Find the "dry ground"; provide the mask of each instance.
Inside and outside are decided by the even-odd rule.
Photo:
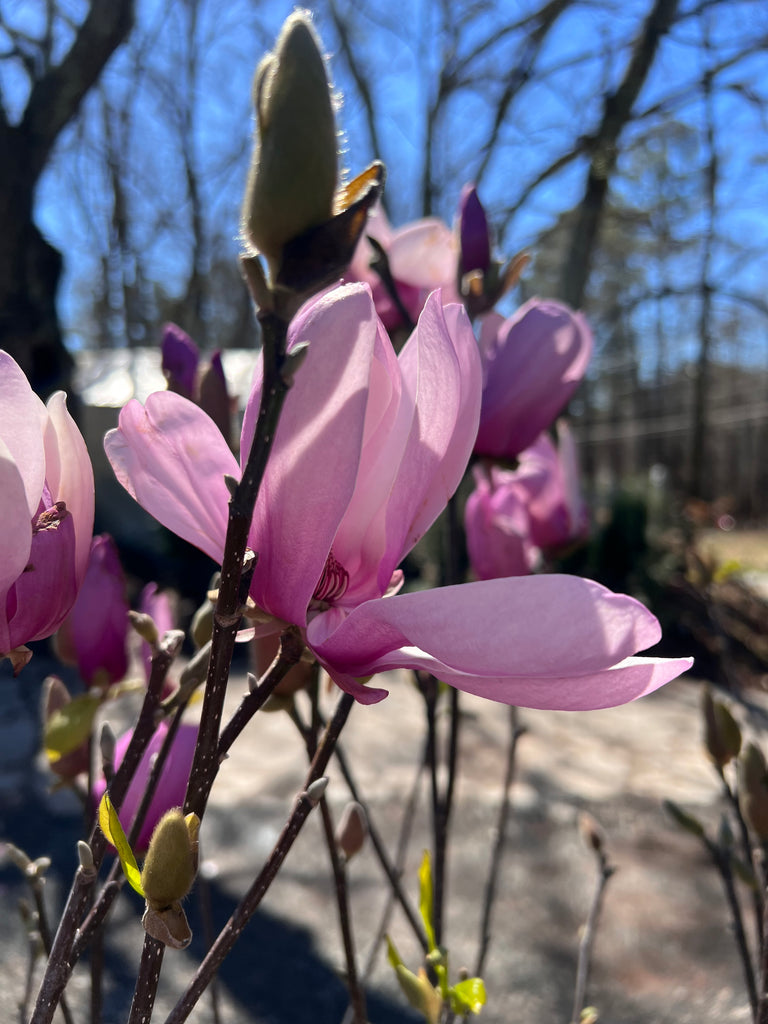
[[[647,699],[622,708],[585,714],[522,712],[529,733],[521,740],[510,827],[486,972],[489,1000],[482,1019],[493,1024],[569,1024],[578,935],[590,901],[595,866],[575,827],[579,810],[588,809],[604,826],[611,858],[618,870],[609,886],[594,957],[590,996],[606,1024],[734,1024],[748,1020],[739,965],[718,880],[694,839],[671,825],[660,808],[663,797],[671,797],[715,827],[721,810],[715,777],[700,752],[699,684],[682,679]],[[318,820],[310,818],[280,877],[223,971],[218,988],[221,1024],[338,1024],[346,1002],[337,976],[342,964],[334,904]],[[301,783],[304,759],[292,726],[283,715],[263,715],[251,724],[222,770],[203,838],[214,920],[221,924],[265,857]],[[453,828],[447,941],[453,966],[473,966],[477,945],[481,896],[496,818],[508,731],[507,708],[467,697],[461,748],[461,779]],[[394,678],[390,698],[378,706],[354,709],[343,742],[380,828],[392,846],[422,741],[420,700],[405,679]],[[55,905],[72,870],[79,817],[71,802],[47,794],[43,774],[29,762],[23,772],[9,762],[0,796],[0,833],[36,854],[50,849],[54,857],[49,896]],[[137,902],[128,896],[120,900],[108,948],[104,1024],[124,1024],[142,938]],[[0,1020],[12,1024],[23,983],[25,941],[15,908],[22,888],[14,871],[0,871],[0,945],[5,983],[0,989]],[[356,934],[364,955],[378,924],[386,893],[375,859],[367,849],[350,866]],[[371,983],[369,1010],[373,1024],[416,1020],[404,1006],[385,962],[379,956]],[[198,921],[192,950],[168,953],[155,1019],[161,1022],[202,949],[202,929]],[[19,734],[19,714],[32,706],[14,680],[0,679],[8,707],[0,722],[0,741]],[[417,864],[427,839],[425,799],[406,865],[405,883],[415,897]],[[403,956],[415,966],[418,952],[399,913],[391,926]],[[347,800],[344,785],[334,772],[328,793],[336,810]],[[214,1022],[210,1002],[203,1000],[191,1019],[199,1024]],[[82,1005],[88,980],[83,970],[74,982],[73,1003]],[[242,675],[231,682],[230,707],[234,707],[245,684]],[[189,916],[198,916],[193,895]]]

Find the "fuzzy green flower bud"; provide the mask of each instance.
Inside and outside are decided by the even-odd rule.
[[[753,743],[748,743],[741,753],[738,766],[739,800],[743,815],[761,842],[768,840],[768,768],[762,751]]]
[[[726,705],[712,697],[711,691],[707,688],[704,692],[702,707],[705,729],[705,746],[710,757],[716,766],[721,769],[740,753],[742,739],[740,728]]]
[[[306,13],[298,10],[285,21],[274,51],[263,59],[256,72],[253,93],[257,125],[256,144],[248,179],[243,210],[242,229],[244,237],[266,256],[274,270],[280,264],[284,244],[331,219],[338,178],[338,143],[332,96],[319,40]]]
[[[153,833],[141,874],[141,883],[150,909],[162,910],[183,899],[192,887],[197,867],[197,835],[199,828],[199,820],[196,815],[189,815],[185,818],[180,808],[171,808],[159,821]]]

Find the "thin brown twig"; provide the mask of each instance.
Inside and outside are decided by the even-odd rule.
[[[165,1024],[180,1024],[187,1019],[202,993],[237,940],[266,893],[316,802],[307,791],[323,774],[354,702],[352,697],[344,692],[339,701],[312,762],[305,781],[305,787],[298,797],[291,814],[262,870],[238,905],[194,975],[188,986],[167,1018]]]
[[[730,851],[704,835],[702,839],[721,877],[732,919],[734,936],[742,963],[747,991],[753,1018],[758,1020],[758,996],[754,968],[744,928],[741,908],[735,886]]]
[[[145,933],[144,942],[135,989],[127,1024],[148,1024],[151,1019],[160,973],[164,956],[165,944]]]
[[[349,905],[346,868],[346,862],[340,857],[336,843],[334,825],[330,809],[324,796],[320,802],[320,807],[325,837],[335,884],[337,906],[344,950],[346,967],[346,982],[352,1013],[353,1024],[366,1024],[367,1018],[365,994],[361,984],[357,968],[357,960]]]
[[[414,934],[426,954],[428,950],[428,942],[421,922],[400,880],[403,867],[402,861],[404,856],[403,843],[407,841],[413,816],[419,785],[424,767],[424,759],[420,760],[418,772],[404,814],[397,854],[394,864],[389,856],[383,840],[373,818],[370,806],[361,793],[357,786],[344,751],[337,746],[335,757],[352,798],[361,805],[365,813],[368,825],[368,834],[381,866],[388,880],[393,900],[399,903]]]
[[[346,861],[340,857],[336,842],[333,818],[327,801],[324,796],[320,802],[323,829],[335,886],[338,914],[346,965],[346,981],[353,1024],[366,1024],[367,1016],[365,994],[360,982],[349,905],[346,872]],[[305,744],[310,762],[316,751],[318,730],[320,726],[318,691],[319,673],[315,671],[315,678],[311,696],[312,726],[306,726],[294,704],[289,715],[297,728]],[[336,751],[337,758],[339,752],[337,746]]]
[[[30,1024],[50,1024],[76,961],[72,954],[73,946],[78,934],[78,922],[83,918],[98,871],[108,847],[107,840],[95,823],[88,841],[93,859],[93,869],[85,870],[82,866],[77,869],[48,959],[48,963],[39,989]],[[120,766],[112,780],[109,792],[114,808],[119,811],[130,783],[155,729],[156,715],[160,708],[160,695],[170,665],[180,649],[183,635],[177,631],[170,631],[162,639],[154,655],[146,693],[134,731]]]
[[[502,795],[499,806],[492,853],[484,894],[478,953],[474,974],[477,978],[482,976],[492,936],[492,917],[496,896],[503,852],[506,844],[507,828],[511,810],[511,789],[515,776],[517,744],[526,731],[525,727],[520,725],[518,710],[515,706],[509,706],[509,726],[510,730]]]
[[[592,901],[579,945],[576,979],[571,1024],[579,1024],[585,1000],[588,977],[595,938],[607,883],[616,870],[609,862],[601,841],[594,848],[597,867],[597,878]]]

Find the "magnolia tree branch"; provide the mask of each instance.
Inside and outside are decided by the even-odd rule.
[[[361,984],[357,968],[357,960],[349,905],[346,870],[346,863],[339,855],[334,832],[334,825],[330,809],[324,796],[320,804],[324,833],[335,884],[338,911],[346,964],[346,983],[349,995],[353,1024],[366,1024],[367,1018],[365,994]]]
[[[231,746],[253,716],[266,702],[278,684],[299,660],[304,649],[304,644],[299,631],[296,627],[288,627],[281,636],[280,646],[277,657],[254,689],[246,695],[235,713],[221,732],[218,747],[218,757],[219,763],[223,760]]]
[[[229,518],[214,618],[211,652],[199,733],[184,804],[184,813],[195,812],[202,820],[210,791],[219,767],[219,733],[225,694],[242,608],[246,600],[250,576],[243,580],[244,570],[253,571],[256,559],[247,557],[247,544],[256,500],[274,439],[280,414],[292,381],[286,358],[288,319],[270,310],[259,313],[263,344],[263,374],[261,399],[254,437],[241,480],[236,484],[229,508]]]
[[[571,1024],[579,1024],[584,1006],[590,963],[600,915],[607,883],[616,870],[609,862],[601,838],[594,833],[593,847],[597,869],[597,878],[592,901],[580,941],[577,965],[577,971]]]
[[[422,923],[400,881],[402,870],[402,857],[396,858],[396,863],[392,863],[381,835],[374,822],[370,806],[359,790],[350,769],[346,756],[341,748],[336,748],[335,756],[343,777],[353,799],[362,806],[368,823],[368,835],[389,883],[392,896],[400,905],[413,932],[426,954],[429,947]],[[423,768],[423,759],[419,765],[411,796],[406,806],[403,825],[406,837],[410,834],[410,829]]]
[[[75,875],[53,944],[30,1024],[50,1024],[76,961],[72,954],[78,922],[82,920],[98,871],[108,847],[107,841],[97,824],[94,824],[88,843],[92,856],[92,865],[79,867]],[[119,811],[131,781],[156,728],[157,717],[161,710],[160,697],[164,681],[173,660],[180,650],[183,634],[172,630],[164,636],[153,658],[146,694],[134,731],[122,761],[113,778],[109,790],[112,805]]]
[[[142,955],[133,998],[127,1024],[149,1024],[151,1017],[164,956],[165,944],[145,933]]]
[[[515,774],[517,746],[520,739],[527,730],[519,724],[518,708],[510,705],[509,712],[510,735],[508,744],[505,775],[502,794],[495,831],[492,855],[485,887],[478,953],[474,975],[482,978],[486,959],[492,936],[492,917],[510,813],[511,809],[511,789]]]
[[[181,1024],[186,1020],[225,958],[233,947],[272,883],[306,820],[322,794],[314,785],[323,775],[354,701],[350,695],[343,693],[324,733],[305,780],[305,787],[298,797],[293,810],[262,870],[240,902],[197,970],[187,989],[166,1019],[166,1024]]]

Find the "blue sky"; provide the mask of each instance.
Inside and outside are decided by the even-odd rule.
[[[189,226],[183,171],[169,113],[185,85],[184,4],[141,0],[133,42],[114,58],[102,83],[115,109],[126,116],[124,130],[132,169],[125,188],[132,207],[134,242],[150,271],[172,292],[188,272]],[[627,62],[628,46],[649,5],[638,0],[575,5],[561,19],[541,54],[536,79],[525,87],[500,135],[503,143],[482,184],[481,194],[491,214],[514,203],[524,185],[580,135],[595,130],[605,90],[616,86]],[[249,95],[253,69],[291,8],[290,4],[202,0],[196,38],[199,51],[192,88],[195,162],[201,173],[207,223],[235,258],[238,212],[251,126]],[[406,23],[391,3],[354,4],[359,20],[352,26],[381,111],[379,126],[388,168],[387,203],[395,223],[420,214],[419,176],[423,160],[426,101],[434,92],[447,43],[440,33],[438,4],[417,0]],[[765,109],[748,94],[764,92],[768,62],[765,51],[723,75],[721,81],[748,85],[747,91],[720,91],[716,111],[720,172],[718,229],[733,242],[718,249],[715,272],[736,279],[742,288],[766,295],[766,264],[754,255],[734,261],[734,251],[765,251],[768,234],[766,158],[768,147]],[[78,328],[104,251],[110,199],[102,161],[102,102],[95,92],[85,104],[82,118],[66,132],[39,190],[39,222],[67,259],[60,305],[71,345],[83,338]],[[505,36],[489,48],[486,80],[480,79],[441,123],[435,158],[445,184],[436,212],[451,221],[461,185],[476,174],[493,102],[513,66],[517,51]],[[702,74],[701,21],[677,25],[666,40],[637,106],[645,110],[667,95],[685,92]],[[502,244],[508,252],[529,244],[582,194],[587,163],[581,158],[536,192],[512,220]],[[727,56],[743,33],[768,33],[768,6],[732,0],[712,14],[710,28],[719,56]],[[360,102],[347,84],[344,63],[337,57],[333,64],[336,85],[347,92],[340,118],[347,142],[346,162],[354,174],[372,157]],[[485,16],[460,34],[458,54],[467,53],[481,36],[501,31],[536,5],[503,0],[487,6]],[[704,111],[694,94],[656,124],[675,116],[700,132]],[[40,3],[7,4],[6,18],[33,30]],[[339,43],[321,4],[316,4],[317,24],[332,57]],[[18,106],[23,97],[21,81],[5,68],[2,87]],[[614,187],[628,203],[644,198],[619,176]],[[653,118],[629,128],[623,140],[629,145]],[[697,270],[683,261],[674,270],[679,279]],[[457,23],[469,5],[455,3],[450,9]],[[132,73],[138,45],[143,45],[138,78]],[[84,5],[72,0],[65,7],[76,14]],[[701,230],[694,216],[689,230]]]

